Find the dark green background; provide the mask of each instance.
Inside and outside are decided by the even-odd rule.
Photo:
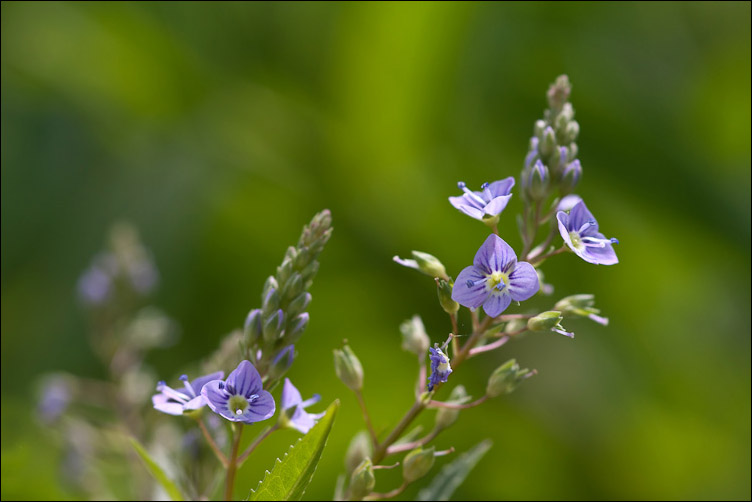
[[[555,257],[544,268],[558,295],[592,292],[611,323],[607,328],[579,320],[565,325],[578,333],[575,341],[553,334],[534,334],[465,366],[455,377],[479,397],[493,368],[511,356],[540,373],[512,395],[466,412],[435,444],[463,451],[487,436],[495,445],[456,495],[457,499],[631,499],[750,498],[750,3],[211,3],[2,3],[2,472],[2,498],[69,496],[57,482],[55,454],[49,455],[31,417],[34,377],[57,368],[92,377],[105,374],[86,343],[84,316],[75,298],[76,279],[102,245],[111,222],[124,218],[136,223],[160,270],[163,282],[155,301],[179,322],[184,333],[177,347],[152,353],[149,362],[165,377],[205,355],[259,303],[262,284],[315,211],[330,207],[336,227],[312,290],[311,322],[290,375],[305,396],[318,391],[326,403],[339,396],[343,405],[307,498],[330,498],[349,438],[361,427],[356,401],[334,375],[331,351],[346,337],[366,367],[365,395],[380,430],[394,424],[410,403],[415,369],[411,357],[400,350],[399,322],[419,312],[436,342],[451,330],[430,280],[390,261],[416,248],[440,256],[453,276],[469,263],[488,231],[449,205],[459,179],[473,186],[519,173],[535,119],[542,117],[547,86],[561,73],[569,74],[581,134],[578,140],[584,175],[579,189],[606,235],[620,238],[616,267],[593,266],[570,255]],[[269,440],[240,472],[239,487],[249,489],[296,435],[283,432]],[[519,250],[513,215],[522,207],[516,196],[501,218],[501,235]],[[379,471],[378,491],[396,487],[399,473]],[[538,297],[526,304],[546,308],[550,302]]]

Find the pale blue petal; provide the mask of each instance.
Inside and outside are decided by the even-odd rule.
[[[509,293],[514,301],[524,301],[536,294],[540,287],[539,279],[534,267],[530,264],[526,262],[519,262],[509,277],[510,282],[508,288]]]

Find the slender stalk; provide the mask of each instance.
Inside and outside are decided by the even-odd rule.
[[[530,261],[530,265],[536,266],[540,264],[548,258],[557,254],[568,251],[569,249],[565,244],[563,246],[555,250],[543,255],[538,256]]]
[[[437,408],[464,409],[475,407],[483,403],[489,398],[485,395],[472,403],[464,404],[444,402],[432,400],[428,402],[428,407]]]
[[[223,466],[224,468],[228,468],[228,461],[225,455],[221,451],[213,438],[209,432],[201,418],[197,418],[197,422],[203,434],[210,446],[216,456]]]
[[[388,492],[382,493],[373,493],[365,497],[364,500],[378,500],[391,498],[396,496],[400,494],[405,490],[409,483],[407,481],[403,481],[403,484],[397,488]]]
[[[412,450],[418,447],[423,446],[433,440],[443,429],[438,427],[436,427],[427,435],[425,437],[418,440],[401,444],[391,446],[387,448],[387,455],[391,455],[400,452]]]
[[[421,361],[419,367],[419,374],[418,381],[416,387],[416,399],[418,399],[422,393],[426,391],[427,374],[427,370],[425,362]]]
[[[491,351],[496,349],[504,345],[509,340],[509,336],[505,335],[498,340],[489,344],[484,345],[479,347],[475,347],[470,350],[467,357],[471,357],[481,353]]]
[[[371,421],[369,413],[368,413],[364,399],[360,390],[353,391],[356,396],[358,403],[360,407],[365,421],[370,434],[374,449],[378,449],[379,446],[378,437]]]
[[[407,412],[400,422],[384,441],[375,448],[373,459],[373,464],[379,464],[383,459],[386,456],[387,448],[396,441],[415,418],[425,407],[425,404],[418,399]]]
[[[256,438],[237,459],[238,468],[242,465],[252,452],[272,433],[279,429],[278,423],[275,423],[275,425],[271,427],[267,427],[262,434],[258,435]]]
[[[457,354],[459,350],[459,341],[457,337],[459,333],[457,321],[457,317],[456,313],[451,313],[450,317],[452,325],[452,334],[454,335],[452,338],[452,344],[453,356]]]
[[[226,487],[225,488],[224,500],[230,501],[232,499],[234,488],[235,477],[238,465],[237,462],[238,451],[243,430],[243,423],[237,422],[233,428],[235,431],[235,435],[232,447],[231,455],[229,461],[227,469]]]

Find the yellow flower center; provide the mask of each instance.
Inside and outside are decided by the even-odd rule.
[[[509,279],[507,275],[500,271],[496,271],[491,274],[488,278],[487,283],[488,287],[492,290],[497,289],[503,290],[509,283]],[[500,284],[504,286],[501,288],[496,287]]]

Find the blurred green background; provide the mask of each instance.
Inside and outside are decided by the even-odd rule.
[[[312,290],[311,320],[290,375],[305,397],[318,391],[326,404],[339,396],[343,405],[306,499],[330,499],[348,441],[362,427],[356,401],[334,374],[331,351],[346,337],[366,368],[365,396],[379,430],[394,424],[410,404],[415,371],[412,357],[400,349],[399,322],[419,312],[435,342],[451,330],[430,279],[393,264],[391,256],[419,249],[439,256],[453,276],[470,263],[487,230],[449,205],[459,179],[471,186],[519,174],[534,121],[542,116],[547,87],[561,72],[569,75],[581,133],[578,141],[584,173],[579,189],[606,235],[620,238],[618,266],[597,267],[565,254],[543,267],[558,296],[591,292],[611,323],[607,328],[579,320],[565,325],[577,332],[576,340],[536,333],[477,360],[455,376],[478,397],[490,372],[510,356],[540,373],[510,396],[464,412],[455,426],[437,438],[437,447],[465,450],[488,436],[495,444],[456,495],[456,499],[750,499],[750,3],[37,3],[2,2],[2,499],[73,497],[59,481],[56,456],[33,418],[35,377],[58,369],[95,377],[106,374],[86,342],[87,324],[75,293],[77,278],[104,244],[111,222],[130,219],[153,254],[163,281],[154,301],[182,325],[182,337],[174,348],[152,352],[148,361],[165,379],[206,354],[259,303],[262,284],[315,211],[331,208],[335,229]],[[270,439],[240,472],[239,487],[249,489],[296,435],[284,433]],[[514,214],[522,207],[516,196],[501,218],[501,235],[519,250]],[[396,487],[399,472],[379,471],[378,491]],[[552,301],[537,297],[531,304],[545,309]]]

